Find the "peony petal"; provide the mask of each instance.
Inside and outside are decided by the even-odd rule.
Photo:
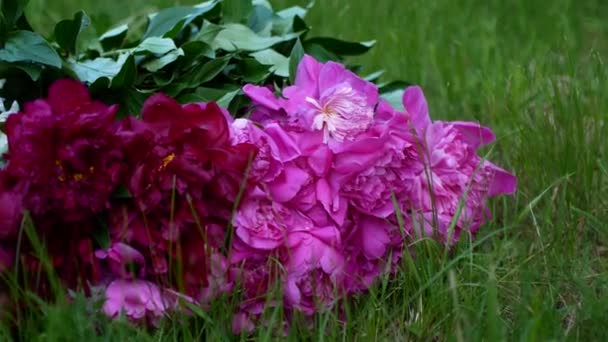
[[[431,120],[429,116],[428,107],[427,103],[421,88],[417,86],[411,86],[406,88],[402,98],[403,105],[406,110],[410,115],[412,120],[412,123],[417,132],[419,133],[431,123]]]
[[[62,114],[71,112],[86,103],[91,101],[88,90],[85,85],[78,81],[70,79],[61,79],[56,81],[49,87],[48,100],[54,112]]]
[[[273,199],[279,202],[287,202],[294,198],[301,188],[305,184],[309,181],[309,173],[295,166],[286,166],[282,174],[281,174],[272,182],[268,185],[268,189]]]
[[[162,93],[156,93],[147,99],[144,103],[142,109],[141,116],[143,120],[148,123],[169,125],[179,119],[182,115],[182,107],[176,100]]]
[[[366,257],[370,259],[375,259],[383,257],[386,251],[387,246],[390,242],[390,238],[388,233],[391,228],[390,224],[386,223],[384,220],[369,216],[364,216],[359,220],[360,237],[363,248],[363,251]]]
[[[264,126],[264,130],[273,140],[276,145],[277,149],[276,154],[277,159],[282,162],[287,162],[292,160],[296,158],[302,154],[295,142],[284,129],[279,124],[272,123]]]
[[[516,190],[517,184],[517,178],[512,174],[503,169],[498,167],[491,163],[486,161],[486,166],[489,168],[493,175],[488,193],[489,196],[494,196],[504,194],[514,194]]]
[[[448,122],[451,124],[462,134],[464,139],[466,143],[470,145],[476,150],[479,146],[488,144],[495,140],[495,136],[491,129],[472,122],[467,122],[458,121],[454,122]]]
[[[258,86],[252,84],[248,84],[243,87],[243,91],[251,100],[254,104],[260,105],[272,110],[277,111],[281,109],[281,104],[280,102],[268,87]]]
[[[304,55],[300,62],[298,66],[295,80],[295,84],[298,88],[302,88],[308,95],[314,98],[319,96],[317,88],[317,83],[319,79],[319,75],[321,71],[322,65],[315,59],[309,55]]]

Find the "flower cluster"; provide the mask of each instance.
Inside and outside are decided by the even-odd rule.
[[[284,89],[280,98],[268,88],[249,84],[243,89],[255,105],[250,121],[238,119],[232,123],[238,140],[256,145],[261,151],[251,165],[256,179],[247,190],[233,221],[236,237],[230,262],[241,269],[245,284],[281,282],[286,309],[308,315],[331,308],[343,296],[365,290],[384,272],[394,271],[407,239],[422,235],[431,236],[447,244],[453,244],[463,232],[473,234],[488,216],[484,201],[490,196],[513,193],[516,178],[477,155],[477,148],[495,139],[490,129],[468,122],[431,122],[423,93],[419,87],[408,87],[403,96],[404,112],[399,112],[380,98],[375,85],[360,78],[340,64],[332,62],[323,64],[306,55],[299,67],[294,85]],[[235,321],[235,330],[252,329],[267,287],[247,288],[247,296]],[[283,272],[272,272],[277,259]]]
[[[24,212],[28,212],[58,274],[67,287],[103,288],[105,293],[104,312],[112,318],[123,313],[131,320],[154,322],[184,301],[204,307],[217,296],[239,289],[242,298],[232,324],[235,331],[252,330],[266,305],[282,305],[288,315],[297,311],[307,316],[330,309],[345,296],[367,290],[385,272],[394,272],[408,240],[427,235],[451,246],[463,234],[474,234],[490,215],[485,203],[489,196],[514,193],[516,178],[478,155],[477,149],[495,139],[492,131],[475,123],[431,121],[421,88],[406,88],[401,112],[379,97],[378,88],[335,62],[321,63],[306,55],[298,67],[295,84],[284,89],[279,98],[266,86],[246,85],[243,90],[253,103],[250,118],[235,118],[214,103],[181,104],[162,94],[152,95],[144,104],[140,114],[116,121],[117,108],[91,99],[86,88],[75,81],[59,80],[50,87],[47,99],[27,103],[21,112],[9,116],[5,126],[9,147],[6,167],[0,171],[0,273],[19,263],[33,275],[40,267],[40,258],[27,243],[14,255]],[[267,293],[277,286],[283,291],[282,301],[267,301]]]

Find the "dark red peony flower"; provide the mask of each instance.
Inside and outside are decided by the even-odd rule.
[[[6,173],[25,185],[24,205],[36,218],[48,215],[59,217],[61,221],[75,222],[100,212],[107,204],[108,199],[120,180],[120,172],[122,168],[122,156],[121,145],[117,138],[117,125],[114,121],[117,108],[91,99],[85,86],[77,81],[65,79],[57,81],[51,85],[47,100],[38,100],[26,104],[23,112],[11,115],[6,122],[6,129],[9,145],[8,163],[6,167]]]
[[[145,277],[154,282],[163,277],[165,286],[181,291],[197,300],[209,292],[210,276],[209,258],[222,247],[232,208],[250,159],[257,152],[254,146],[247,144],[232,144],[226,113],[214,103],[181,105],[173,99],[162,94],[155,94],[143,104],[141,119],[131,118],[124,120],[120,131],[121,139],[126,142],[125,152],[128,168],[126,186],[132,197],[132,203],[115,207],[112,216],[112,239],[114,244],[123,243],[145,257]]]
[[[3,170],[0,170],[0,239],[5,239],[16,234],[21,222],[23,209],[22,204],[23,195],[15,185],[8,178]]]

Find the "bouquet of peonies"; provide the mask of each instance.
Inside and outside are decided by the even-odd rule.
[[[403,95],[403,113],[379,97],[377,86],[362,79],[337,62],[321,63],[306,54],[299,64],[294,84],[276,94],[270,86],[245,85],[243,92],[251,99],[248,118],[236,118],[213,102],[182,105],[160,92],[146,99],[140,114],[116,121],[117,108],[92,99],[82,83],[64,78],[50,85],[47,98],[26,103],[20,112],[9,116],[4,126],[8,141],[7,165],[0,171],[0,273],[18,263],[26,276],[36,277],[46,256],[66,288],[101,289],[105,292],[103,311],[112,318],[124,313],[130,320],[154,323],[171,311],[184,308],[183,301],[206,308],[218,295],[238,293],[241,299],[233,324],[234,331],[251,331],[266,307],[283,305],[287,317],[296,311],[308,316],[330,309],[341,299],[367,289],[386,272],[393,272],[411,240],[427,236],[450,246],[463,234],[473,235],[489,216],[486,198],[515,192],[515,177],[476,154],[479,147],[495,140],[492,131],[475,123],[431,121],[421,88],[408,86]],[[48,255],[40,256],[28,239],[18,240],[25,212]],[[42,297],[50,294],[49,281],[37,279],[35,289]],[[284,297],[280,302],[268,300],[267,293],[278,284]]]

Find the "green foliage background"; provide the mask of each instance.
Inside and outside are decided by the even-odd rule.
[[[473,340],[605,340],[608,302],[608,135],[608,3],[601,0],[464,0],[460,1],[444,0],[319,0],[307,19],[314,35],[324,35],[358,41],[376,39],[379,43],[366,55],[356,59],[367,72],[386,68],[385,80],[403,79],[424,87],[434,119],[474,120],[493,128],[499,140],[488,152],[492,160],[517,174],[520,182],[517,196],[492,201],[494,220],[482,228],[475,242],[465,241],[450,255],[425,242],[416,244],[417,256],[413,263],[406,262],[395,279],[383,281],[368,294],[355,299],[347,312],[348,323],[342,325],[336,312],[319,317],[312,328],[297,323],[286,339],[301,340],[402,340],[406,339]],[[27,13],[34,28],[49,35],[58,19],[70,18],[77,9],[84,8],[101,32],[125,16],[179,3],[164,1],[32,0]],[[105,325],[100,340],[118,338],[179,340],[204,336],[216,340],[230,340],[230,313],[224,308],[229,299],[214,306],[199,322],[188,326],[175,321],[151,333],[119,324]],[[30,338],[77,340],[93,338],[93,328],[82,320],[83,305],[51,308],[47,316],[30,320]],[[259,340],[272,339],[274,329],[261,326],[256,333]],[[292,5],[295,1],[271,1],[277,7]]]

